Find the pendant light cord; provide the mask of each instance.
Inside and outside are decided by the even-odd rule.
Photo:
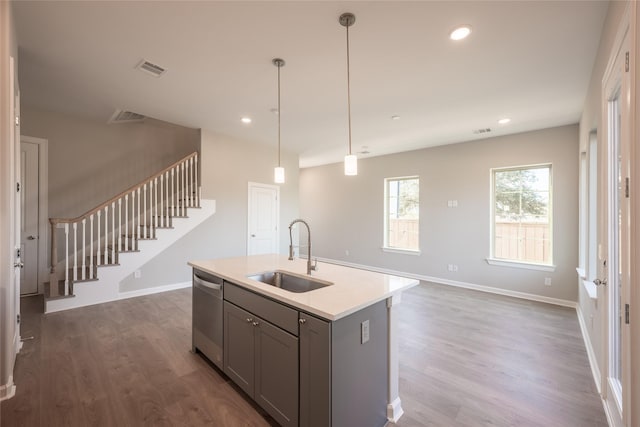
[[[352,153],[352,142],[351,119],[351,108],[350,85],[350,61],[349,38],[349,25],[346,25],[346,33],[347,55],[347,87],[348,109],[348,133],[349,151],[349,155],[353,154]]]
[[[278,109],[277,114],[278,112],[278,167],[282,166],[281,165],[281,113],[280,108],[281,108],[280,85],[280,71],[281,65],[279,64],[277,65],[278,71],[277,75],[278,77]]]

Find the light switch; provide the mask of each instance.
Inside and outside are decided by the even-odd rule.
[[[361,344],[363,344],[369,341],[370,335],[370,325],[369,320],[367,320],[361,323]]]

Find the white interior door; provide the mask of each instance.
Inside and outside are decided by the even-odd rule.
[[[38,293],[39,273],[39,262],[38,257],[40,240],[39,221],[39,148],[38,144],[23,141],[20,145],[20,174],[21,189],[20,194],[21,216],[21,231],[20,236],[22,261],[24,266],[21,275],[21,282],[20,291],[21,295],[34,294]]]
[[[628,69],[628,27],[619,35],[616,53],[610,62],[603,83],[603,103],[604,147],[606,151],[602,164],[606,179],[603,196],[600,200],[604,208],[599,235],[600,280],[607,284],[599,293],[605,302],[605,363],[602,376],[603,396],[614,426],[630,426],[630,412],[632,408],[628,404],[630,381],[630,332],[628,316],[630,293],[630,200],[629,196],[630,156],[630,83]]]
[[[248,238],[247,251],[248,255],[254,255],[272,253],[278,253],[279,241],[278,237],[279,211],[279,187],[267,184],[249,183],[248,218]]]

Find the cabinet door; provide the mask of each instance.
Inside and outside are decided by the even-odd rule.
[[[244,310],[232,304],[224,301],[224,372],[239,386],[248,394],[252,397],[254,396],[254,363],[255,346],[254,333],[255,327],[252,323],[256,322],[255,316]]]
[[[306,314],[300,312],[300,328],[299,332],[300,348],[300,427],[325,427],[331,425],[331,324]]]
[[[267,322],[260,320],[256,328],[255,379],[255,401],[262,407],[282,426],[298,426],[298,338]]]

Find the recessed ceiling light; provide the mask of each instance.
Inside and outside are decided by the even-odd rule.
[[[391,116],[391,119],[394,120],[399,120],[400,118],[400,116],[396,115]]]
[[[251,123],[252,121],[252,119],[248,117],[242,117],[241,120],[242,123],[247,124]]]
[[[501,124],[506,124],[510,122],[511,120],[510,118],[504,117],[506,118],[502,118],[498,120],[498,123]]]
[[[464,39],[465,38],[470,35],[471,31],[472,31],[471,26],[466,25],[457,28],[453,30],[450,34],[450,39],[455,41]]]

